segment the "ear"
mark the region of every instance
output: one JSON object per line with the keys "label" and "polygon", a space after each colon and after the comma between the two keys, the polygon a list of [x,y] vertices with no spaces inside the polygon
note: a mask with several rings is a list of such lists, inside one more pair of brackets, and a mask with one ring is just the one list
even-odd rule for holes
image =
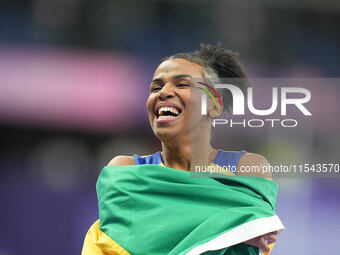
{"label": "ear", "polygon": [[215,101],[218,103],[214,104],[216,103],[210,98],[209,97],[208,106],[208,113],[209,117],[213,119],[214,118],[218,116],[222,113],[222,107],[220,103],[218,102],[220,101]]}

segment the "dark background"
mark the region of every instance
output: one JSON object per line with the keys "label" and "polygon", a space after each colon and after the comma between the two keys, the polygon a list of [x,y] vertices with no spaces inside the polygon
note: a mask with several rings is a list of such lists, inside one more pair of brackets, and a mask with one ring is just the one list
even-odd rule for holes
{"label": "dark background", "polygon": [[[79,254],[87,230],[98,217],[95,184],[99,172],[115,155],[150,154],[161,148],[149,127],[145,107],[149,83],[155,69],[163,57],[176,53],[197,49],[200,43],[221,43],[225,47],[239,52],[241,61],[251,77],[328,77],[335,78],[339,76],[340,2],[328,0],[324,1],[253,1],[195,1],[145,0],[133,1],[111,0],[94,1],[84,0],[53,0],[17,1],[1,0],[0,5],[0,215],[0,255],[27,254]],[[339,178],[277,178],[280,186],[277,211],[287,229],[276,244],[273,254],[336,254],[339,231],[340,193]],[[244,149],[266,155],[271,162],[278,162],[293,158],[318,159],[328,163],[339,163],[339,123],[337,115],[339,90],[334,79],[330,84],[313,88],[312,94],[315,117],[313,123],[300,127],[293,132],[238,130],[223,143],[224,149]]]}

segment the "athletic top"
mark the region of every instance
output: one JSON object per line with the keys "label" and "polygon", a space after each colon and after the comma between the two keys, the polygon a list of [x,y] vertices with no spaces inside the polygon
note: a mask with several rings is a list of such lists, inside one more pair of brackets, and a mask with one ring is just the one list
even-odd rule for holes
{"label": "athletic top", "polygon": [[[245,152],[244,150],[240,151],[230,151],[218,150],[217,155],[213,161],[214,162],[209,165],[212,166],[218,167],[219,166],[224,168],[225,169],[229,169],[230,173],[231,174],[235,174],[239,161],[241,157]],[[142,156],[135,154],[134,153],[134,157],[136,164],[136,165],[149,164],[155,164],[163,166],[165,166],[162,161],[161,152],[159,151],[155,153],[154,154]]]}

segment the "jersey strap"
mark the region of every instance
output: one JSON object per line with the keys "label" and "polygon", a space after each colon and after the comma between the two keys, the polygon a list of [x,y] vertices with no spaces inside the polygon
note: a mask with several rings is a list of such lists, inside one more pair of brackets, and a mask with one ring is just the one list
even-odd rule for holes
{"label": "jersey strap", "polygon": [[134,153],[134,157],[136,164],[136,165],[151,164],[160,164],[162,163],[161,152],[156,152],[156,153],[149,155],[142,156],[135,154]]}
{"label": "jersey strap", "polygon": [[[245,152],[244,150],[240,151],[230,151],[218,150],[218,151],[217,155],[212,164],[217,165],[222,167],[226,167],[232,169],[237,169],[238,164],[240,159]],[[134,158],[137,166],[138,165],[149,164],[154,164],[163,165],[160,151],[157,152],[153,154],[141,156],[136,154],[134,154]]]}
{"label": "jersey strap", "polygon": [[230,169],[230,171],[235,172],[238,166],[240,159],[245,152],[244,150],[240,151],[230,151],[218,150],[217,156],[216,157],[213,162],[213,164]]}

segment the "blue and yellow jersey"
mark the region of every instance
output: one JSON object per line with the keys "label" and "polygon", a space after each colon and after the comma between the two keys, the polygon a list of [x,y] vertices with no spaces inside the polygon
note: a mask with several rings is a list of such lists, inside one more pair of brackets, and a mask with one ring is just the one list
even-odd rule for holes
{"label": "blue and yellow jersey", "polygon": [[[235,175],[236,170],[240,159],[245,152],[246,151],[230,151],[218,150],[218,151],[217,155],[213,161],[210,165],[216,167],[216,168],[220,167],[224,169],[228,168],[230,170],[227,172],[223,172],[226,174],[231,175]],[[134,157],[136,164],[136,165],[149,164],[157,164],[163,166],[164,166],[163,162],[162,161],[161,152],[156,152],[156,153],[149,155],[144,156],[136,155],[135,153]]]}

